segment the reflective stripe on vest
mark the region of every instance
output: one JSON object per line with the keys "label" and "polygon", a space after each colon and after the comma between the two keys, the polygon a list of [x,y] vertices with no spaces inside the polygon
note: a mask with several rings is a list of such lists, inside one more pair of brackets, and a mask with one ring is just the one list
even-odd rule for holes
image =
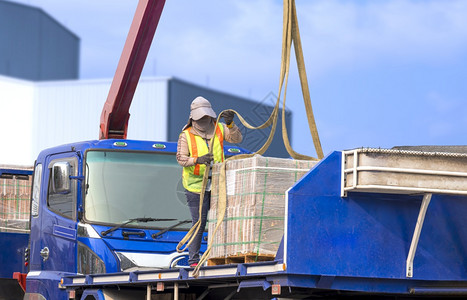
{"label": "reflective stripe on vest", "polygon": [[[195,135],[191,133],[191,128],[192,127],[188,128],[188,135],[190,138],[189,149],[191,156],[196,158],[199,157],[198,154],[198,149],[196,140]],[[200,165],[196,163],[193,174],[194,173],[196,175],[200,175]]]}
{"label": "reflective stripe on vest", "polygon": [[[206,166],[203,164],[195,164],[197,165],[183,168],[183,186],[188,190],[197,193],[201,192],[202,179]],[[194,157],[197,158],[208,153],[209,150],[206,141],[202,137],[192,134],[191,127],[183,131],[183,134],[185,134],[190,154],[190,157]],[[224,129],[222,124],[218,124],[214,140],[213,153],[214,163],[222,162],[224,161],[223,140]]]}

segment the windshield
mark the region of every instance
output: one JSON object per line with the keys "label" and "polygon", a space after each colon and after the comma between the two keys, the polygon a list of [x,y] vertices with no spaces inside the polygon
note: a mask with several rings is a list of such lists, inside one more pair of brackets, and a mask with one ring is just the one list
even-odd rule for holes
{"label": "windshield", "polygon": [[[88,151],[86,157],[86,180],[87,186],[85,190],[85,219],[90,222],[113,224],[119,224],[131,219],[145,217],[166,219],[171,217],[176,221],[165,221],[141,223],[135,222],[128,224],[127,226],[167,227],[175,224],[180,220],[191,219],[188,207],[187,208],[184,192],[181,181],[182,167],[178,165],[174,154],[154,153],[140,153],[109,151]],[[179,228],[189,228],[192,224],[187,224]]]}

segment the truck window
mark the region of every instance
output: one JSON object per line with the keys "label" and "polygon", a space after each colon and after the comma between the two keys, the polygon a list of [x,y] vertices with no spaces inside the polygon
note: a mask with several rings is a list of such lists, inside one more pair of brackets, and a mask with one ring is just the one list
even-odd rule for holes
{"label": "truck window", "polygon": [[[132,223],[132,225],[140,227],[164,228],[184,220],[191,219],[181,184],[182,168],[177,162],[174,153],[107,151],[88,151],[86,155],[86,181],[84,195],[85,219],[90,223],[118,224],[134,218],[150,217],[155,218],[173,218],[177,221],[166,221],[143,223]],[[185,229],[191,227],[190,223],[183,227],[177,229]]]}
{"label": "truck window", "polygon": [[54,163],[60,162],[64,161],[70,163],[71,168],[70,175],[76,175],[76,162],[73,160],[53,160],[49,165],[49,176],[48,193],[47,204],[49,209],[54,212],[58,214],[68,218],[73,219],[75,215],[75,211],[76,187],[76,180],[71,180],[71,192],[65,194],[61,193],[55,193],[53,188],[52,173],[51,169]]}

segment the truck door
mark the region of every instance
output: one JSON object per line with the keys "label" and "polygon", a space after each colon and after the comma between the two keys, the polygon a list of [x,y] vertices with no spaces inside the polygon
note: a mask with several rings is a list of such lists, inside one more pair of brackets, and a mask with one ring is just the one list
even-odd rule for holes
{"label": "truck door", "polygon": [[47,190],[43,194],[45,199],[40,209],[41,217],[40,247],[41,265],[41,270],[46,271],[76,272],[77,240],[77,211],[78,181],[76,177],[78,174],[78,157],[73,153],[66,153],[51,156],[47,161],[43,168],[43,188]]}

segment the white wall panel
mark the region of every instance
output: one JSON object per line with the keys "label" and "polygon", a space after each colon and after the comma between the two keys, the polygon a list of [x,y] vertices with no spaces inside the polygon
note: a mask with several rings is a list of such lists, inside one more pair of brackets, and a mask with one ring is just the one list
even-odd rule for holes
{"label": "white wall panel", "polygon": [[99,122],[100,114],[108,92],[110,81],[74,81],[50,82],[37,84],[34,100],[34,138],[33,147],[36,155],[43,149],[58,145],[87,140],[93,140],[98,138]]}
{"label": "white wall panel", "polygon": [[32,131],[33,123],[32,119],[33,109],[33,101],[34,85],[26,81],[11,79],[0,75],[0,164],[12,164],[32,166],[34,161],[32,157]]}
{"label": "white wall panel", "polygon": [[[111,80],[56,81],[36,83],[8,78],[0,76],[0,123],[2,131],[2,141],[0,147],[0,163],[9,164],[21,164],[32,165],[39,152],[44,149],[59,145],[81,141],[98,139],[101,112],[109,91]],[[168,78],[145,78],[140,80],[130,110],[130,117],[128,135],[129,139],[167,141],[167,104]]]}
{"label": "white wall panel", "polygon": [[[79,80],[43,82],[37,83],[0,76],[0,124],[2,131],[0,149],[0,163],[32,165],[35,159],[41,150],[59,145],[82,141],[99,139],[100,117],[112,80]],[[176,140],[189,115],[189,106],[193,98],[201,94],[211,100],[214,108],[218,112],[235,104],[235,107],[243,107],[245,111],[259,109],[273,109],[266,105],[201,87],[178,80],[167,78],[141,78],[130,109],[128,139],[160,141]],[[250,142],[261,139],[244,133],[244,141],[241,146],[248,149],[257,149]],[[283,157],[282,147],[273,144],[269,155]]]}
{"label": "white wall panel", "polygon": [[[111,80],[87,80],[85,81],[71,81],[40,83],[37,88],[34,106],[34,124],[37,124],[34,131],[34,149],[36,153],[43,149],[72,142],[98,139],[99,135],[100,115],[110,87]],[[141,79],[135,94],[130,110],[130,116],[127,139],[154,140],[166,140],[167,124],[167,83],[165,79],[156,78],[152,79]]]}
{"label": "white wall panel", "polygon": [[163,141],[167,141],[168,111],[168,82],[169,78],[145,78],[141,79],[135,94],[130,111],[130,115],[128,131],[128,139]]}

